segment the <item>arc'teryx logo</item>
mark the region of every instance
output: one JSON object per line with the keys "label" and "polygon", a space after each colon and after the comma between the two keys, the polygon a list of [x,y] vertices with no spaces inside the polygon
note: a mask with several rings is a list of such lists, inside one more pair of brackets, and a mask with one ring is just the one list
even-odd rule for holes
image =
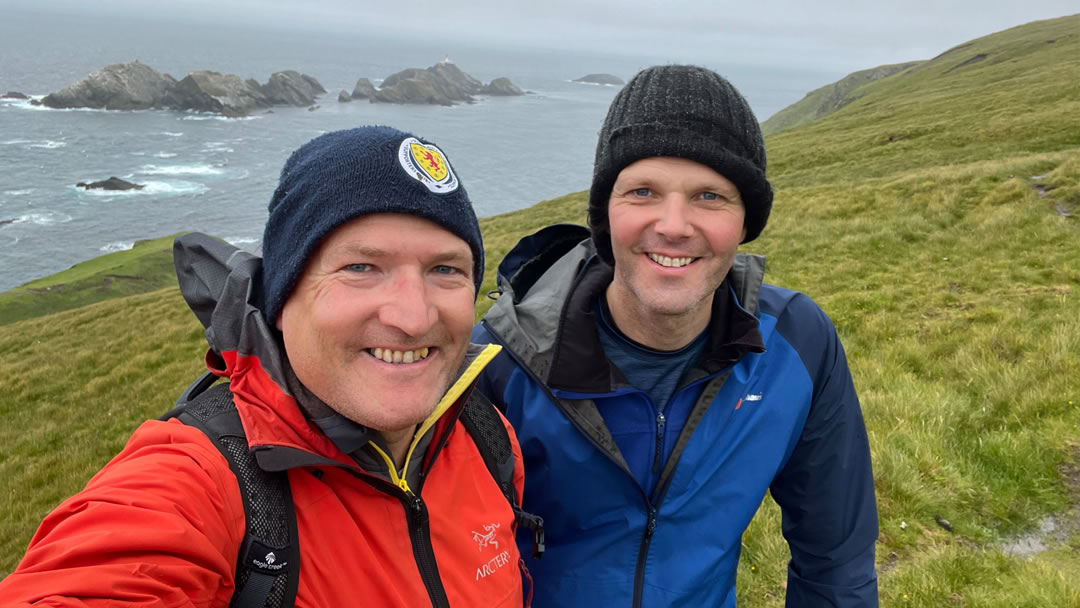
{"label": "arc'teryx logo", "polygon": [[[500,523],[490,523],[483,525],[484,532],[472,531],[474,541],[478,543],[479,550],[483,551],[486,547],[491,546],[495,548],[497,554],[478,566],[476,572],[476,582],[494,574],[506,565],[511,563],[511,557],[508,550],[498,551],[499,543],[495,540],[496,530],[500,527]],[[480,559],[486,559],[486,555]]]}
{"label": "arc'teryx logo", "polygon": [[477,542],[479,546],[478,550],[482,550],[486,547],[490,545],[497,549],[498,549],[498,541],[495,540],[496,529],[501,525],[497,523],[492,523],[483,525],[484,533],[473,531],[473,539]]}

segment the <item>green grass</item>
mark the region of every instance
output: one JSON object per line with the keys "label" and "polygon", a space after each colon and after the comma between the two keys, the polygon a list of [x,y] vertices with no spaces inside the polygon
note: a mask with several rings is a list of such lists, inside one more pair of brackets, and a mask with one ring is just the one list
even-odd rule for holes
{"label": "green grass", "polygon": [[22,320],[73,309],[108,299],[152,291],[177,284],[172,259],[172,242],[176,235],[151,240],[138,241],[131,250],[115,252],[80,263],[65,271],[30,282],[0,294],[0,326]]}
{"label": "green grass", "polygon": [[848,75],[839,81],[826,85],[808,93],[802,100],[783,109],[762,122],[761,127],[763,134],[767,136],[820,119],[853,102],[864,94],[863,87],[868,83],[874,82],[918,65],[919,61],[879,66],[875,68],[858,71]]}
{"label": "green grass", "polygon": [[[770,171],[780,192],[787,186],[852,182],[917,169],[926,169],[1073,148],[1080,145],[1080,134],[1075,117],[1080,115],[1080,62],[1076,59],[1080,29],[1076,16],[1038,22],[972,41],[899,74],[865,85],[856,101],[818,121],[775,135],[768,140]],[[987,58],[975,63],[963,64],[982,54]]]}
{"label": "green grass", "polygon": [[[768,255],[767,281],[809,293],[831,315],[842,337],[863,406],[871,444],[881,528],[877,558],[883,606],[940,607],[1080,606],[1080,276],[1080,107],[1080,16],[1035,23],[981,39],[898,75],[865,85],[865,95],[832,115],[767,138],[771,176],[778,194],[768,228],[745,250]],[[202,330],[173,287],[8,324],[0,334],[0,371],[6,391],[0,403],[0,546],[0,576],[13,569],[40,519],[60,501],[79,489],[118,449],[141,420],[159,415],[201,369]],[[740,606],[782,607],[788,553],[779,531],[779,508],[767,497],[745,537],[738,586]],[[585,194],[576,193],[481,222],[487,245],[486,291],[494,288],[494,268],[519,237],[556,221],[584,222]],[[1048,550],[1020,558],[1002,552],[1004,542],[1035,531],[1047,517],[1055,517],[1062,532],[1046,540]],[[952,533],[935,523],[938,517],[951,521]],[[978,53],[988,58],[958,68]],[[490,304],[481,296],[478,315]]]}

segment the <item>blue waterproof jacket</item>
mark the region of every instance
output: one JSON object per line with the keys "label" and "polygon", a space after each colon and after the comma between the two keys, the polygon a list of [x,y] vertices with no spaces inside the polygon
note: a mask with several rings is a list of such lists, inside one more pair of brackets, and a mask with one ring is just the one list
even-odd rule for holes
{"label": "blue waterproof jacket", "polygon": [[[527,471],[523,508],[544,518],[548,549],[541,559],[529,561],[536,607],[683,606],[734,607],[736,571],[743,533],[768,490],[783,510],[782,530],[791,550],[787,590],[787,607],[875,607],[879,604],[873,554],[878,527],[869,449],[864,423],[841,344],[829,318],[806,295],[762,283],[764,257],[741,254],[715,296],[707,346],[670,401],[666,410],[687,420],[677,436],[643,404],[642,394],[605,357],[596,332],[595,301],[612,280],[612,269],[595,256],[585,228],[559,224],[523,239],[499,265],[500,297],[474,331],[474,342],[497,342],[507,347],[484,372],[478,385],[504,412],[518,433]],[[650,495],[637,482],[612,436],[613,431],[645,453],[658,455],[659,481]],[[609,414],[621,407],[619,429],[610,428],[597,405]],[[528,555],[534,539],[521,536],[522,555]]]}

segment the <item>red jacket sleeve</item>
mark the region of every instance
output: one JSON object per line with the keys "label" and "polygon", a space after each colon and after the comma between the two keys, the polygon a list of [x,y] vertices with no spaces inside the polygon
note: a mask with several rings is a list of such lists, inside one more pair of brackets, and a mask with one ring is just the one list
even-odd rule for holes
{"label": "red jacket sleeve", "polygon": [[227,607],[232,594],[235,563],[244,532],[244,513],[238,484],[225,459],[202,432],[173,420],[169,422],[149,421],[137,429],[122,452],[93,477],[84,489],[51,512],[36,532],[21,563],[12,574],[0,582],[0,607],[44,606]]}

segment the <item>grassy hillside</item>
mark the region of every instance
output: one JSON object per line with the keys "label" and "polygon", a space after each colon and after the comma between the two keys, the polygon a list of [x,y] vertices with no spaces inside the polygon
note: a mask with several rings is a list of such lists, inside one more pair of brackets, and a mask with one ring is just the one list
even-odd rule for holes
{"label": "grassy hillside", "polygon": [[761,126],[763,132],[766,136],[817,120],[853,102],[862,95],[862,87],[868,83],[877,81],[920,64],[922,62],[915,61],[897,64],[885,65],[852,73],[837,82],[826,85],[808,93],[803,99],[781,110],[763,122]]}
{"label": "grassy hillside", "polygon": [[[1080,606],[1080,220],[1080,65],[1080,16],[1025,25],[962,45],[905,73],[865,85],[858,100],[815,122],[771,136],[767,142],[776,203],[765,234],[745,249],[769,255],[767,281],[804,291],[821,304],[837,324],[849,358],[870,433],[881,526],[878,559],[883,606],[942,607]],[[0,407],[0,493],[0,577],[11,570],[44,513],[76,490],[116,451],[139,421],[162,413],[201,367],[202,331],[174,287],[10,324],[0,331],[0,372],[6,391]],[[739,585],[739,606],[782,606],[787,555],[776,506],[768,498],[744,539]],[[518,237],[551,222],[584,220],[585,195],[578,193],[481,222],[489,252],[486,290],[493,288],[494,267]]]}
{"label": "grassy hillside", "polygon": [[68,270],[28,283],[0,294],[0,326],[17,321],[77,308],[109,299],[152,291],[177,284],[172,259],[172,242],[175,235],[146,241],[137,241],[131,250],[115,252],[77,264]]}
{"label": "grassy hillside", "polygon": [[910,70],[865,86],[859,99],[823,119],[772,136],[768,142],[770,175],[778,177],[778,186],[833,185],[879,178],[919,169],[955,166],[1070,149],[1080,145],[1080,129],[1075,118],[1080,115],[1080,71],[1077,16],[1072,16],[1025,25],[959,45]]}

